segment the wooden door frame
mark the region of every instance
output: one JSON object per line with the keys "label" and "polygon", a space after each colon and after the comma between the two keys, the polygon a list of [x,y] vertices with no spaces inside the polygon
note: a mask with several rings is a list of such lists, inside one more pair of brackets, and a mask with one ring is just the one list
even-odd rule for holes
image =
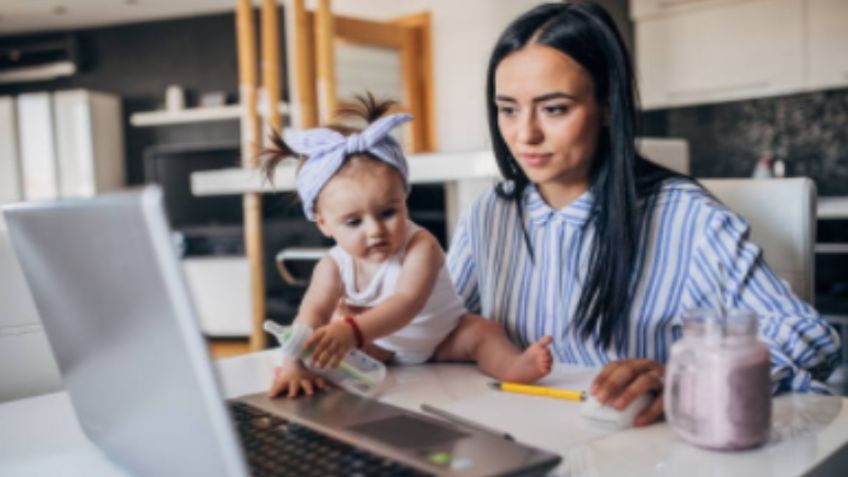
{"label": "wooden door frame", "polygon": [[418,59],[419,76],[421,84],[417,90],[421,101],[420,119],[419,124],[423,130],[421,134],[420,151],[414,152],[436,151],[436,131],[435,94],[433,70],[431,16],[430,12],[423,12],[398,18],[391,21],[391,23],[413,29],[416,39],[416,48],[415,55]]}
{"label": "wooden door frame", "polygon": [[[301,110],[318,111],[320,91],[315,87],[318,81],[319,58],[328,57],[317,53],[318,43],[333,45],[325,39],[319,42],[317,37],[332,32],[333,38],[358,45],[383,47],[399,50],[401,57],[401,72],[404,89],[402,108],[415,116],[416,120],[409,123],[410,153],[433,151],[436,147],[430,16],[428,12],[402,17],[386,23],[343,16],[332,16],[332,27],[316,28],[317,15],[311,11],[295,11],[295,40],[297,83]],[[315,119],[315,115],[303,117],[301,127],[307,128],[317,126],[309,120]],[[324,90],[335,91],[333,87]]]}

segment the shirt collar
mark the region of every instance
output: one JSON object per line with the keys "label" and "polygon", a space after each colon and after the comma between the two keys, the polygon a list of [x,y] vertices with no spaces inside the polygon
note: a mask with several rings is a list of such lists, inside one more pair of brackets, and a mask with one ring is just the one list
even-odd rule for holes
{"label": "shirt collar", "polygon": [[544,225],[552,220],[563,221],[575,226],[581,227],[587,222],[591,214],[593,203],[593,194],[589,189],[576,199],[564,207],[558,210],[551,208],[543,199],[534,184],[529,184],[525,190],[524,199],[525,204],[531,223],[538,225]]}

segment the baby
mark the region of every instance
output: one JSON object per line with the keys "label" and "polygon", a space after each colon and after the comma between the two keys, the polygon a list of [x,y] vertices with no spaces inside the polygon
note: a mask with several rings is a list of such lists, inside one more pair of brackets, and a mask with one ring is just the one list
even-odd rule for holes
{"label": "baby", "polygon": [[[408,114],[384,115],[393,102],[378,102],[370,95],[358,98],[360,104],[341,112],[360,116],[371,124],[361,131],[339,126],[308,130],[285,137],[273,136],[273,148],[265,152],[264,172],[270,179],[277,164],[288,156],[302,159],[296,183],[306,217],[316,223],[322,233],[337,243],[317,264],[295,320],[315,329],[306,346],[314,346],[314,362],[318,367],[337,366],[348,351],[356,346],[383,362],[417,364],[429,361],[475,361],[483,372],[503,381],[531,383],[550,373],[552,358],[548,347],[552,338],[545,336],[522,352],[507,338],[502,327],[496,322],[468,313],[450,281],[443,251],[433,235],[409,219],[406,200],[410,187],[407,162],[398,143],[388,135],[392,129],[412,119]],[[290,360],[278,367],[268,395],[296,397],[300,391],[309,396],[317,389],[323,389],[327,384],[310,373],[298,361]]]}

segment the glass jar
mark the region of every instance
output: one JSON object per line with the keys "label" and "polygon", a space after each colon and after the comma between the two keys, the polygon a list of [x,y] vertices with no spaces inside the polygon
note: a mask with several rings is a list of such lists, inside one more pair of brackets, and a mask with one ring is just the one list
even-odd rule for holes
{"label": "glass jar", "polygon": [[715,449],[742,449],[760,445],[768,439],[771,423],[770,353],[768,347],[758,339],[756,315],[750,310],[728,310],[723,314],[716,310],[698,309],[685,312],[683,318],[683,337],[672,345],[666,372],[666,387],[664,402],[666,416],[673,429],[685,440],[699,446]]}

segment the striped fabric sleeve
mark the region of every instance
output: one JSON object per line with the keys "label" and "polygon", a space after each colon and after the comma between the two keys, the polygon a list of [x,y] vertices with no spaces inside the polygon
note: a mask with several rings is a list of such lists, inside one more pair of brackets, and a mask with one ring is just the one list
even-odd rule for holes
{"label": "striped fabric sleeve", "polygon": [[472,313],[481,314],[481,308],[477,272],[469,236],[469,223],[471,219],[471,214],[465,214],[458,222],[448,251],[447,260],[451,279],[457,292],[462,299],[467,310]]}
{"label": "striped fabric sleeve", "polygon": [[[699,306],[716,307],[719,299],[724,301],[725,306],[750,309],[758,314],[760,339],[770,347],[772,364],[771,377],[775,394],[787,391],[830,393],[824,382],[836,365],[839,353],[839,338],[836,332],[812,307],[795,296],[787,285],[765,263],[760,248],[748,240],[749,227],[746,221],[731,211],[720,207],[710,208],[705,221],[706,229],[696,243],[688,289]],[[718,286],[724,281],[723,292]]]}

